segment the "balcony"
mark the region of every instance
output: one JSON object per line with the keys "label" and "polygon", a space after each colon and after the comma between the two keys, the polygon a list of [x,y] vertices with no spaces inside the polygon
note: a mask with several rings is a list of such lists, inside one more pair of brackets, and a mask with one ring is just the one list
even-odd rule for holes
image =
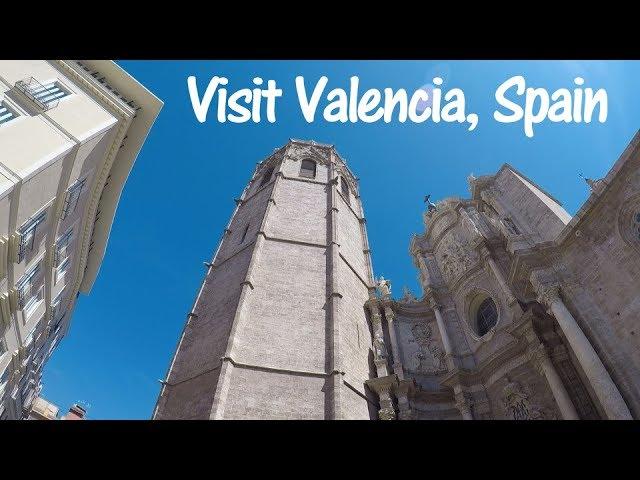
{"label": "balcony", "polygon": [[59,86],[58,82],[50,82],[44,85],[39,82],[33,77],[29,77],[27,78],[16,82],[15,86],[17,90],[21,92],[39,108],[43,111],[46,111],[57,106],[60,99],[69,94]]}

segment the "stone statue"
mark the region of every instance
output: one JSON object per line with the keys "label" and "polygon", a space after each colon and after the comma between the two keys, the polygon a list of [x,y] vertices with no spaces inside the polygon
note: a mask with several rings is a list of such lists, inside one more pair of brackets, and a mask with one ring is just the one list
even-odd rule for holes
{"label": "stone statue", "polygon": [[428,346],[429,351],[433,359],[434,368],[437,372],[446,368],[445,359],[445,354],[439,346],[435,341],[431,341]]}
{"label": "stone statue", "polygon": [[391,282],[383,277],[384,276],[380,276],[379,280],[378,278],[377,286],[383,296],[389,296],[391,293]]}
{"label": "stone statue", "polygon": [[436,211],[437,207],[434,203],[430,201],[431,194],[429,194],[424,197],[424,202],[427,206],[428,212]]}
{"label": "stone statue", "polygon": [[380,336],[376,336],[373,341],[374,355],[374,360],[387,359],[387,352],[386,347],[383,340]]}
{"label": "stone statue", "polygon": [[529,399],[529,396],[518,382],[512,381],[507,377],[507,384],[503,389],[503,399],[502,399],[506,414],[514,420],[539,420],[544,419],[544,414],[541,409],[532,405]]}

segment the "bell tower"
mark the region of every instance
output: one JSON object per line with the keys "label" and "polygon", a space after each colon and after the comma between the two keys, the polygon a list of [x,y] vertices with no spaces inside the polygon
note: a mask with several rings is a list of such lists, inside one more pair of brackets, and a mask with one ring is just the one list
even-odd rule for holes
{"label": "bell tower", "polygon": [[233,213],[190,312],[156,405],[153,419],[369,419],[376,411],[375,401],[365,389],[365,381],[370,378],[371,335],[363,305],[375,289],[364,217],[356,179],[333,146],[304,141],[292,140],[258,164]]}

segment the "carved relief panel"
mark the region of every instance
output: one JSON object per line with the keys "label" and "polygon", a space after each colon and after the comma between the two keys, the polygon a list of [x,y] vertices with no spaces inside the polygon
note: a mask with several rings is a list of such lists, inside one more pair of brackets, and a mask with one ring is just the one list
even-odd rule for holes
{"label": "carved relief panel", "polygon": [[547,384],[535,369],[523,365],[505,375],[488,388],[493,411],[493,418],[511,420],[554,420],[562,418]]}
{"label": "carved relief panel", "polygon": [[446,372],[447,368],[444,350],[435,322],[428,321],[424,319],[408,319],[402,322],[398,322],[400,342],[404,354],[403,363],[406,369],[412,373],[424,375],[434,375]]}
{"label": "carved relief panel", "polygon": [[469,270],[478,263],[480,258],[477,252],[468,243],[468,239],[459,229],[455,228],[446,233],[436,247],[435,257],[446,283],[450,285],[454,283]]}

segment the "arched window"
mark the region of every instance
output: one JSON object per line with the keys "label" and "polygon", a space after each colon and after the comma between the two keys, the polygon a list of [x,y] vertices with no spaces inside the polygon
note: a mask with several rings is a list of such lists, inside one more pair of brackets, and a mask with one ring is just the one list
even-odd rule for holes
{"label": "arched window", "polygon": [[301,163],[300,176],[307,178],[313,178],[312,179],[316,177],[316,166],[317,168],[316,162],[310,159],[304,159]]}
{"label": "arched window", "polygon": [[244,243],[246,237],[249,229],[249,224],[247,224],[243,232],[241,239],[239,243],[241,244]]}
{"label": "arched window", "polygon": [[496,325],[498,318],[498,314],[496,306],[494,302],[491,298],[488,297],[482,301],[477,310],[476,315],[477,332],[479,336],[483,336],[487,333]]}
{"label": "arched window", "polygon": [[274,170],[274,167],[269,167],[264,173],[262,177],[261,184],[260,182],[259,188],[265,185],[270,180]]}
{"label": "arched window", "polygon": [[346,202],[350,205],[350,192],[348,184],[344,177],[340,177],[341,189],[342,194]]}

